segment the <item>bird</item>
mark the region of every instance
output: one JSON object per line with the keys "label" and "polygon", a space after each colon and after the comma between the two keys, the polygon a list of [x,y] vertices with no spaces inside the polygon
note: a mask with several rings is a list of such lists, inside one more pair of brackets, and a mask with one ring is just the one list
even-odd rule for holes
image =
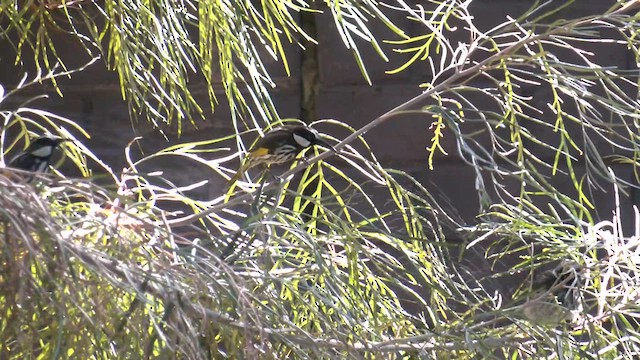
{"label": "bird", "polygon": [[234,176],[228,181],[231,186],[249,169],[260,164],[270,165],[283,163],[294,159],[302,151],[315,145],[320,145],[326,147],[335,152],[335,149],[322,138],[316,130],[308,126],[296,124],[297,125],[285,125],[273,129],[269,131],[261,138],[257,141],[246,155],[242,164]]}
{"label": "bird", "polygon": [[571,322],[577,319],[577,315],[583,312],[582,294],[588,274],[586,268],[570,260],[563,260],[554,268],[535,275],[532,281],[532,292],[527,300],[522,306],[522,312],[526,319],[533,323],[543,325],[556,325],[567,320]]}
{"label": "bird", "polygon": [[21,153],[14,157],[9,163],[9,167],[27,171],[43,173],[48,172],[51,159],[56,148],[62,143],[71,140],[62,138],[50,136],[44,136],[36,139]]}

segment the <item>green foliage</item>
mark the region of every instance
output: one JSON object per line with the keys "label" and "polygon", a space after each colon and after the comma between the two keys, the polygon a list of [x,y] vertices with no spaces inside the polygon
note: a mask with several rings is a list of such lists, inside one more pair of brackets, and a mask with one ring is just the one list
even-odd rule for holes
{"label": "green foliage", "polygon": [[[637,355],[640,215],[636,208],[634,229],[623,228],[621,202],[633,186],[615,171],[611,159],[638,172],[636,70],[618,69],[585,48],[600,43],[627,48],[630,57],[638,58],[636,2],[619,2],[602,14],[580,16],[569,11],[574,1],[537,2],[523,14],[486,31],[477,28],[467,1],[451,0],[412,6],[400,1],[393,7],[370,1],[324,2],[343,40],[365,72],[355,37],[381,48],[367,21],[376,19],[395,31],[399,38],[387,41],[408,58],[389,73],[427,64],[433,73],[422,94],[357,130],[337,120],[320,120],[312,125],[325,131],[339,154],[317,149],[287,169],[249,169],[249,182],[240,181],[235,191],[205,200],[197,192],[212,178],[227,179],[234,173],[239,153],[228,152],[232,139],[240,150],[250,147],[241,125],[234,136],[172,146],[140,158],[123,148],[128,164],[120,174],[113,171],[79,141],[65,145],[64,153],[87,177],[97,170],[109,176],[100,182],[40,174],[29,184],[18,170],[4,169],[0,175],[0,345],[13,358],[431,358],[454,359],[497,358],[631,358]],[[92,54],[97,51],[120,77],[123,97],[130,103],[133,117],[142,114],[157,124],[201,115],[204,107],[196,98],[191,78],[202,76],[215,106],[214,82],[220,81],[237,120],[258,131],[278,118],[268,93],[274,83],[265,64],[268,57],[279,59],[289,72],[284,44],[307,40],[295,21],[295,11],[308,11],[307,4],[299,2],[163,1],[95,2],[0,1],[0,16],[8,23],[0,38],[14,43],[19,60],[31,50],[41,74],[6,93],[0,86],[0,142],[4,162],[35,134],[49,132],[70,138],[85,133],[74,121],[34,108],[34,97],[15,107],[6,100],[21,97],[25,87],[54,81],[59,76],[77,76],[85,67],[67,71],[58,55],[52,30],[77,39]],[[406,173],[381,166],[362,135],[405,111],[423,115],[432,137],[425,165],[436,169],[449,141],[461,159],[473,170],[481,206],[475,223],[465,224],[452,209]],[[181,186],[164,176],[156,160],[172,158],[203,172],[205,179]],[[613,191],[617,206],[612,218],[598,222],[592,193],[603,189]],[[413,38],[388,19],[402,14],[421,29]],[[453,233],[468,240],[464,249],[449,239]],[[571,183],[573,192],[558,190],[561,182]],[[537,102],[539,93],[550,95],[548,104]],[[521,282],[514,290],[495,284]],[[329,135],[350,132],[344,140]]]}
{"label": "green foliage", "polygon": [[[269,73],[274,67],[269,64],[281,62],[288,75],[290,71],[284,45],[295,43],[304,49],[305,42],[314,41],[296,23],[297,13],[303,11],[316,11],[303,2],[275,0],[262,1],[259,5],[250,1],[206,0],[108,1],[99,4],[92,1],[28,0],[16,3],[12,0],[0,0],[0,15],[9,25],[0,32],[0,39],[15,41],[16,63],[33,56],[38,72],[48,72],[68,61],[59,51],[59,42],[72,39],[90,55],[102,54],[108,67],[119,75],[122,96],[129,104],[132,119],[144,118],[157,127],[176,121],[179,130],[186,119],[194,126],[197,119],[204,117],[206,108],[196,100],[199,93],[208,92],[209,106],[214,109],[218,100],[214,89],[222,87],[235,120],[251,119],[251,127],[264,127],[263,120],[272,121],[279,117],[270,97],[270,89],[276,85]],[[378,19],[398,33],[403,34],[383,13],[375,1],[326,1],[326,6],[334,19],[345,45],[352,50],[363,74],[367,76],[364,62],[358,49],[357,38],[369,43],[384,57],[375,37],[368,28],[367,21]],[[198,40],[193,41],[196,32]]]}

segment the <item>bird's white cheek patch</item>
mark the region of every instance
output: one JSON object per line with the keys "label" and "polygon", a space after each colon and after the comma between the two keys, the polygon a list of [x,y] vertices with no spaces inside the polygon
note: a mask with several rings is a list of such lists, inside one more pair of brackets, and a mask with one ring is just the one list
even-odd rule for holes
{"label": "bird's white cheek patch", "polygon": [[309,147],[311,144],[311,142],[305,138],[301,136],[294,133],[293,136],[293,137],[297,144],[304,148]]}
{"label": "bird's white cheek patch", "polygon": [[53,151],[53,147],[51,146],[45,146],[31,152],[31,156],[32,155],[36,157],[47,157],[51,155]]}

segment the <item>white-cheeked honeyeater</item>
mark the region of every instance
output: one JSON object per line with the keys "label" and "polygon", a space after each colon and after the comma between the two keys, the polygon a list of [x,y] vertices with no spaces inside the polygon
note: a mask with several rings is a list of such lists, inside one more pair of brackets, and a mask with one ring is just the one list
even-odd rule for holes
{"label": "white-cheeked honeyeater", "polygon": [[34,172],[44,173],[48,172],[51,159],[56,148],[61,144],[61,143],[72,140],[55,137],[45,136],[32,141],[26,150],[17,155],[9,162],[8,166],[14,168]]}
{"label": "white-cheeked honeyeater", "polygon": [[259,139],[246,155],[242,164],[234,176],[230,179],[229,184],[233,184],[249,169],[255,166],[262,164],[268,165],[273,164],[278,164],[293,160],[301,152],[305,149],[317,145],[321,145],[335,152],[335,149],[324,140],[315,129],[302,125],[285,125],[268,131],[263,137]]}

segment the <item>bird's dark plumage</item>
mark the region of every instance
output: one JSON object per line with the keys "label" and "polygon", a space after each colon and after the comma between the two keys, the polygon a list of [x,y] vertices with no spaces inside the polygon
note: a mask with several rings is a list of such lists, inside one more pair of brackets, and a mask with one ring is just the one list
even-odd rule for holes
{"label": "bird's dark plumage", "polygon": [[250,168],[260,164],[277,164],[286,162],[294,159],[299,153],[305,149],[315,145],[321,145],[335,151],[319,134],[316,130],[304,125],[285,125],[267,132],[263,137],[258,140],[248,153],[238,171],[231,179],[228,183],[233,184],[241,177],[244,172]]}
{"label": "bird's dark plumage", "polygon": [[33,141],[27,149],[12,159],[9,163],[9,167],[10,167],[33,172],[47,172],[49,168],[51,158],[57,146],[68,139],[53,137],[40,137]]}

